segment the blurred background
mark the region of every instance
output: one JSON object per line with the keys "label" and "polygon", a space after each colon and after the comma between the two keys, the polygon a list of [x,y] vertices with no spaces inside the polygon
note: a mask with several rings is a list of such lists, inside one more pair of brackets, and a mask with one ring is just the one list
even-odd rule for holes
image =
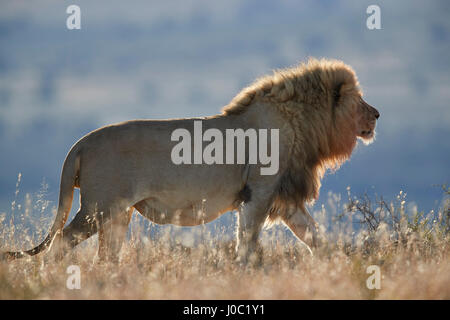
{"label": "blurred background", "polygon": [[[382,195],[387,199],[394,199],[400,190],[407,193],[407,200],[426,211],[440,207],[443,193],[439,185],[450,182],[450,2],[446,1],[304,1],[233,1],[182,0],[164,1],[41,1],[0,0],[0,213],[11,214],[12,202],[23,203],[28,192],[30,199],[44,199],[49,208],[57,204],[60,171],[67,152],[78,139],[92,130],[110,123],[139,118],[162,118],[214,115],[245,86],[259,76],[269,73],[274,69],[292,66],[310,56],[342,59],[356,70],[367,101],[381,112],[376,142],[369,146],[359,145],[348,163],[334,174],[326,174],[317,208],[327,201],[329,191],[346,197],[348,185],[354,194]],[[81,7],[81,30],[68,30],[66,26],[66,9],[71,3]],[[367,7],[373,3],[381,7],[381,30],[370,30],[366,28]],[[15,185],[21,173],[18,195]]]}

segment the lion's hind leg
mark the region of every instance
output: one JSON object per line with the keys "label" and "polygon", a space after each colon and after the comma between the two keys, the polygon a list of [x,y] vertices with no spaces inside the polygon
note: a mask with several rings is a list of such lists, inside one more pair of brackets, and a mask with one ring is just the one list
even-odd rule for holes
{"label": "lion's hind leg", "polygon": [[99,220],[99,247],[98,254],[100,261],[118,263],[119,261],[119,256],[122,245],[125,238],[134,208],[132,207],[123,211],[111,212],[110,219]]}
{"label": "lion's hind leg", "polygon": [[56,256],[58,259],[62,259],[68,251],[72,249],[80,243],[85,240],[89,238],[97,233],[97,226],[96,215],[94,210],[88,211],[88,209],[82,206],[68,226],[65,227],[62,232],[62,237],[58,235],[54,245],[56,248]]}

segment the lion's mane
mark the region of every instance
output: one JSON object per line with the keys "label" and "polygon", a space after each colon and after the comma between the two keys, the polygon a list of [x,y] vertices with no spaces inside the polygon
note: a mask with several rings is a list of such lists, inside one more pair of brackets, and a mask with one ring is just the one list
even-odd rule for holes
{"label": "lion's mane", "polygon": [[[274,71],[273,75],[262,77],[240,92],[222,111],[227,115],[243,115],[248,108],[258,102],[268,103],[279,111],[290,125],[294,136],[291,150],[289,156],[289,164],[282,176],[275,194],[269,220],[273,220],[279,215],[287,214],[287,209],[289,205],[304,206],[305,202],[311,202],[318,198],[322,177],[327,169],[337,169],[343,162],[349,158],[356,143],[353,124],[349,120],[359,99],[362,95],[356,75],[352,68],[338,60],[316,59],[311,59],[307,62],[291,68]],[[338,94],[339,114],[335,113],[335,108],[330,108]]]}

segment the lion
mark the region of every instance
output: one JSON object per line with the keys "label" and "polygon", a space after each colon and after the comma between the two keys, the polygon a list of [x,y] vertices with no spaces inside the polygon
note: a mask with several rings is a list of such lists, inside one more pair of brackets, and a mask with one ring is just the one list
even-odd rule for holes
{"label": "lion", "polygon": [[[57,246],[59,255],[63,256],[71,249],[98,232],[99,238],[98,257],[103,260],[118,261],[121,247],[134,209],[154,223],[194,226],[210,222],[229,211],[237,211],[236,249],[238,260],[245,263],[258,246],[258,236],[264,225],[279,222],[284,223],[298,239],[313,248],[317,246],[318,225],[305,207],[318,198],[322,177],[327,169],[335,170],[349,158],[359,139],[368,144],[373,141],[379,112],[363,100],[356,74],[351,67],[338,60],[312,58],[293,67],[274,71],[272,75],[262,77],[240,92],[219,114],[210,117],[161,120],[133,120],[103,127],[88,134],[75,143],[68,153],[62,169],[58,209],[54,223],[44,241],[31,250],[3,253],[4,258],[13,259],[36,254]],[[216,128],[222,132],[230,128],[279,129],[279,169],[274,175],[260,175],[261,164],[238,163],[232,164],[174,164],[170,155],[175,143],[170,135],[175,129],[183,128],[193,134],[193,121],[202,121],[203,128]],[[65,227],[72,204],[74,188],[80,188],[80,208],[73,220]]]}

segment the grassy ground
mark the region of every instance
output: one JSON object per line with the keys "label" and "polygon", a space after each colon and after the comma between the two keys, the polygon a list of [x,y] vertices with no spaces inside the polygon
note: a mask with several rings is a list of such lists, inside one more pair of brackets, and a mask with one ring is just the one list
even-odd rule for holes
{"label": "grassy ground", "polygon": [[[61,262],[53,263],[46,254],[7,263],[0,263],[0,299],[366,299],[450,299],[450,274],[449,189],[444,189],[444,202],[438,212],[420,213],[413,207],[405,209],[405,199],[402,193],[392,202],[388,203],[381,199],[373,200],[365,195],[359,199],[349,195],[343,206],[339,197],[330,194],[329,206],[313,214],[327,230],[322,230],[323,241],[313,256],[280,225],[264,231],[261,238],[263,252],[260,261],[244,268],[234,263],[234,242],[228,236],[232,227],[212,233],[201,227],[193,228],[192,235],[176,228],[167,228],[149,238],[139,219],[133,219],[129,239],[122,248],[120,265],[98,263],[96,257],[97,243],[96,236],[87,241]],[[33,221],[29,213],[32,208],[46,210],[44,200],[37,197],[32,204],[31,198],[21,207],[13,203],[14,222],[0,217],[0,251],[16,248],[29,248],[43,238],[52,218],[47,214],[45,218]],[[80,289],[69,290],[66,283],[72,279],[66,269],[71,265],[78,265],[81,277]],[[368,289],[367,280],[375,273],[366,271],[369,265],[378,266],[380,271],[380,289]],[[29,223],[40,225],[38,232]],[[33,230],[33,237],[25,236]]]}

